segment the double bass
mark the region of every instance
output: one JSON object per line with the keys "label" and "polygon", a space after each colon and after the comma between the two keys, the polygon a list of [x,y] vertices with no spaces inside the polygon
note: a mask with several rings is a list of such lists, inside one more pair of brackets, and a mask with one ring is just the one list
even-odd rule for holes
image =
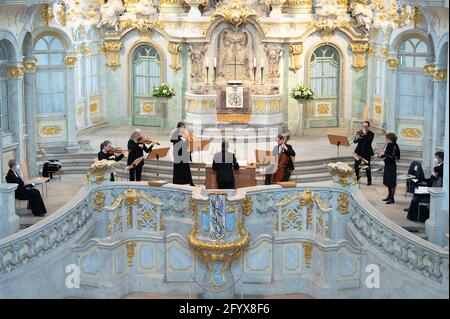
{"label": "double bass", "polygon": [[[272,176],[272,183],[275,183],[285,181],[286,173],[286,168],[288,164],[291,159],[291,156],[286,153],[284,151],[280,153],[278,157],[277,170]],[[286,144],[291,136],[286,136],[284,142],[284,144]]]}

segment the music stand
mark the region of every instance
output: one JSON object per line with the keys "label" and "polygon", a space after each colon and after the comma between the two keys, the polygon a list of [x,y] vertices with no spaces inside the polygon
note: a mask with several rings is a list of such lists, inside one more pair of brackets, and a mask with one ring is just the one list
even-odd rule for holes
{"label": "music stand", "polygon": [[159,159],[162,158],[166,157],[169,150],[169,147],[164,148],[152,149],[152,151],[148,154],[147,158],[150,159],[155,159],[156,157],[157,163],[156,172],[156,176],[159,177]]}
{"label": "music stand", "polygon": [[200,180],[200,165],[202,161],[202,151],[206,150],[208,146],[211,142],[211,140],[196,140],[192,139],[189,143],[190,153],[199,152],[200,157],[199,162],[197,167],[198,171],[197,178],[197,184],[199,184]]}
{"label": "music stand", "polygon": [[329,143],[332,145],[336,145],[337,147],[337,159],[339,159],[339,154],[340,146],[350,146],[348,138],[346,136],[342,136],[338,135],[328,134]]}
{"label": "music stand", "polygon": [[267,168],[274,164],[274,159],[272,153],[272,151],[268,150],[255,150],[255,153],[256,163],[261,165],[262,167],[263,172],[266,173],[266,170],[265,165],[267,165]]}

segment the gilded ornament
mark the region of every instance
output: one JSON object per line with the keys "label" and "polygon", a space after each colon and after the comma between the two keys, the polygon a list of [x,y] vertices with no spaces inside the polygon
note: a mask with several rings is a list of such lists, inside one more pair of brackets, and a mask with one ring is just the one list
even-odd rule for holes
{"label": "gilded ornament", "polygon": [[386,61],[387,64],[389,69],[392,70],[392,71],[397,69],[399,65],[399,59],[397,58],[388,58]]}
{"label": "gilded ornament", "polygon": [[386,60],[387,59],[388,59],[390,55],[390,51],[389,48],[382,48],[381,51],[381,57]]}
{"label": "gilded ornament", "polygon": [[431,63],[426,63],[423,68],[425,74],[429,76],[434,76],[436,69],[436,68],[435,64]]}
{"label": "gilded ornament", "polygon": [[329,114],[330,110],[330,105],[328,104],[318,104],[317,107],[317,112],[321,115]]}
{"label": "gilded ornament", "polygon": [[369,46],[367,52],[368,55],[370,56],[374,56],[376,54],[376,50],[374,46],[370,45]]}
{"label": "gilded ornament", "polygon": [[86,44],[83,44],[81,52],[83,56],[84,56],[88,55],[91,51],[90,52],[90,48],[89,44],[85,43]]}
{"label": "gilded ornament", "polygon": [[106,65],[114,70],[116,70],[120,65],[120,52],[123,47],[123,43],[120,41],[105,41],[102,45],[102,50],[107,56],[107,58]]}
{"label": "gilded ornament", "polygon": [[89,109],[90,113],[94,113],[98,112],[98,103],[96,102],[92,103],[91,103],[89,107]]}
{"label": "gilded ornament", "polygon": [[243,213],[245,216],[249,216],[250,215],[252,211],[252,207],[253,203],[252,198],[248,196],[247,195],[244,199],[243,204]]}
{"label": "gilded ornament", "polygon": [[88,172],[87,175],[88,182],[91,183],[101,184],[106,180],[110,178],[106,176],[110,175],[113,167],[116,163],[114,160],[102,160],[100,161],[96,160],[90,167]]}
{"label": "gilded ornament", "polygon": [[66,56],[64,59],[64,64],[69,68],[74,68],[76,64],[77,60],[77,57],[75,56]]}
{"label": "gilded ornament", "polygon": [[446,81],[447,79],[447,70],[445,69],[437,69],[434,74],[434,80],[437,81]]}
{"label": "gilded ornament", "polygon": [[153,113],[153,104],[149,102],[145,102],[147,103],[143,103],[142,108],[142,112],[146,114]]}
{"label": "gilded ornament", "polygon": [[32,73],[36,72],[37,68],[37,59],[33,58],[29,60],[24,60],[22,64],[23,68],[23,71],[27,73]]}
{"label": "gilded ornament", "polygon": [[349,199],[347,194],[339,194],[337,198],[338,203],[338,207],[337,210],[342,214],[347,214],[349,211]]}
{"label": "gilded ornament", "polygon": [[374,109],[376,114],[379,115],[382,113],[382,108],[380,104],[376,104]]}
{"label": "gilded ornament", "polygon": [[12,79],[17,79],[22,77],[24,69],[24,68],[22,65],[17,67],[13,66],[8,66],[7,69],[7,73],[9,78]]}
{"label": "gilded ornament", "polygon": [[57,16],[58,22],[59,22],[61,26],[66,26],[67,22],[67,17],[66,6],[64,2],[65,1],[61,1],[58,6],[59,6],[59,9],[56,14]]}
{"label": "gilded ornament", "polygon": [[401,131],[401,135],[406,138],[419,138],[423,136],[423,134],[421,130],[416,128],[405,128]]}
{"label": "gilded ornament", "polygon": [[45,126],[41,127],[40,131],[42,136],[56,136],[61,134],[62,132],[62,127],[58,125],[47,125],[49,126]]}
{"label": "gilded ornament", "polygon": [[369,49],[369,44],[367,43],[358,43],[354,44],[349,44],[350,49],[352,50],[353,56],[353,61],[352,66],[356,69],[361,69],[365,67],[366,67],[365,56],[366,53]]}
{"label": "gilded ornament", "polygon": [[52,4],[44,4],[41,14],[41,18],[42,17],[44,21],[47,26],[49,25],[54,16],[52,10]]}
{"label": "gilded ornament", "polygon": [[168,66],[175,71],[181,68],[181,59],[182,45],[177,43],[169,43],[168,50],[171,55],[172,59],[172,63]]}
{"label": "gilded ornament", "polygon": [[126,243],[127,253],[128,267],[132,267],[133,263],[133,259],[135,252],[136,242],[132,241]]}
{"label": "gilded ornament", "polygon": [[340,185],[345,187],[350,186],[352,186],[356,184],[356,176],[354,170],[347,164],[342,162],[339,162],[335,163],[329,163],[325,165],[329,171],[329,172],[332,176],[333,180],[333,182],[340,184]]}
{"label": "gilded ornament", "polygon": [[303,45],[301,44],[293,44],[289,45],[288,50],[290,57],[290,64],[289,69],[295,73],[295,72],[301,68],[300,57],[301,54],[303,50]]}
{"label": "gilded ornament", "polygon": [[311,243],[304,243],[303,245],[305,261],[305,266],[308,270],[311,266],[312,253],[313,247]]}
{"label": "gilded ornament", "polygon": [[93,198],[94,208],[94,210],[98,212],[102,210],[104,208],[105,204],[105,196],[103,192],[99,191],[96,191]]}
{"label": "gilded ornament", "polygon": [[242,4],[241,4],[239,0],[231,0],[228,4],[222,3],[214,13],[212,16],[213,20],[219,17],[229,24],[233,26],[237,31],[240,27],[248,22],[250,18],[257,18],[257,13],[253,10]]}

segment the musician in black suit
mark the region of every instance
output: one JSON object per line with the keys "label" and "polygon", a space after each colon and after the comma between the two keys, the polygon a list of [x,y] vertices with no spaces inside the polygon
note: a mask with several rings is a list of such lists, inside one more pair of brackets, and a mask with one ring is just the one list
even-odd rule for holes
{"label": "musician in black suit", "polygon": [[277,137],[277,145],[273,149],[272,153],[274,160],[274,165],[268,168],[268,173],[265,177],[265,185],[270,185],[272,182],[272,178],[273,174],[271,173],[276,173],[278,166],[278,161],[281,154],[284,153],[288,155],[289,159],[285,169],[283,182],[289,181],[291,173],[295,168],[293,162],[291,158],[297,156],[291,144],[287,144],[287,138],[280,134]]}
{"label": "musician in black suit", "polygon": [[35,189],[32,185],[26,185],[18,173],[16,172],[17,168],[17,164],[15,160],[11,159],[8,163],[9,169],[6,178],[7,183],[14,183],[19,185],[15,191],[15,198],[21,200],[28,200],[28,207],[32,210],[33,215],[41,217],[45,215],[47,211],[39,190]]}
{"label": "musician in black suit", "polygon": [[[372,147],[372,143],[374,138],[374,133],[370,129],[370,121],[364,121],[361,129],[354,138],[353,143],[357,143],[357,147],[355,149],[354,153],[358,155],[362,158],[367,161],[363,163],[366,167],[367,185],[372,185],[371,168],[370,161],[371,163],[371,157],[375,154]],[[360,159],[355,159],[354,167],[356,176],[359,182],[360,176],[360,167],[363,161]]]}
{"label": "musician in black suit", "polygon": [[[132,134],[128,143],[127,147],[129,152],[128,154],[127,165],[130,166],[132,165],[134,161],[144,156],[144,152],[150,153],[154,145],[155,144],[151,144],[148,148],[144,142],[144,138],[140,129],[135,129]],[[129,181],[141,181],[143,167],[144,165],[144,160],[142,159],[137,165],[133,165],[129,170]]]}
{"label": "musician in black suit", "polygon": [[239,169],[239,165],[236,159],[235,154],[228,151],[229,147],[229,142],[223,139],[221,146],[221,151],[215,154],[214,156],[212,168],[216,173],[216,178],[218,189],[235,189],[235,182],[234,171]]}
{"label": "musician in black suit", "polygon": [[[105,140],[100,146],[100,151],[98,154],[98,160],[113,160],[117,162],[123,159],[125,150],[124,152],[123,150],[120,154],[114,154],[114,148],[112,145],[111,141],[107,140]],[[115,181],[113,172],[111,175],[110,181]]]}
{"label": "musician in black suit", "polygon": [[190,168],[191,154],[189,150],[190,136],[189,132],[184,122],[179,122],[176,129],[171,132],[170,141],[173,145],[173,184],[179,184],[183,185],[188,184],[191,186],[195,186],[193,182],[192,176]]}

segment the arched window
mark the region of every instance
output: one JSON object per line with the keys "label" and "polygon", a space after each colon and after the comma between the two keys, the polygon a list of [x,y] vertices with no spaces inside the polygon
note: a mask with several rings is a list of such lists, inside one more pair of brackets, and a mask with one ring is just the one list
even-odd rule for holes
{"label": "arched window", "polygon": [[411,37],[400,43],[398,50],[398,57],[400,61],[399,65],[398,80],[399,92],[398,90],[399,116],[423,116],[424,104],[424,97],[425,77],[423,71],[423,67],[426,62],[427,50],[427,44],[422,40],[416,37]]}
{"label": "arched window", "polygon": [[322,45],[313,52],[310,62],[311,66],[310,76],[311,86],[315,95],[315,99],[312,103],[312,113],[310,119],[310,127],[333,127],[339,125],[339,97],[340,75],[340,68],[341,58],[339,53],[336,48],[330,45]]}
{"label": "arched window", "polygon": [[34,48],[34,54],[37,60],[38,67],[36,77],[37,109],[37,113],[61,113],[65,111],[65,66],[64,62],[65,52],[62,41],[58,38],[52,35],[46,35],[36,41]]}
{"label": "arched window", "polygon": [[8,99],[7,76],[7,64],[8,58],[6,48],[0,40],[0,120],[2,131],[9,131],[9,118]]}
{"label": "arched window", "polygon": [[[132,84],[133,123],[136,125],[145,125],[160,126],[163,120],[153,100],[152,96],[153,88],[161,83],[161,58],[159,53],[154,47],[149,44],[142,44],[133,51],[131,58]],[[142,106],[146,104],[152,105],[148,107],[149,110],[143,110]]]}
{"label": "arched window", "polygon": [[87,76],[89,79],[88,84],[89,82],[89,93],[92,97],[92,95],[98,95],[100,92],[100,57],[99,52],[100,46],[98,34],[95,30],[91,29],[88,33],[87,39],[90,51],[90,54],[87,61]]}

